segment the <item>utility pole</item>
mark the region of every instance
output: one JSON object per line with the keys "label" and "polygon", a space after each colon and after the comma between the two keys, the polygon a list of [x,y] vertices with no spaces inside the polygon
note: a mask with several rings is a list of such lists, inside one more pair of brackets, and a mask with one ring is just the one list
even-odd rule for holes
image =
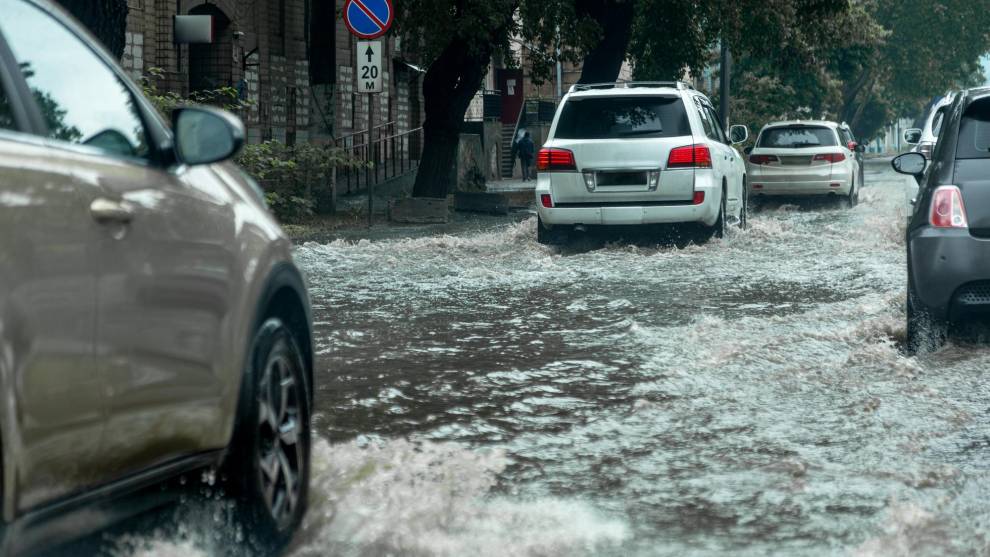
{"label": "utility pole", "polygon": [[720,97],[720,115],[723,125],[729,127],[729,111],[730,89],[731,63],[732,62],[731,55],[728,45],[724,39],[721,42]]}

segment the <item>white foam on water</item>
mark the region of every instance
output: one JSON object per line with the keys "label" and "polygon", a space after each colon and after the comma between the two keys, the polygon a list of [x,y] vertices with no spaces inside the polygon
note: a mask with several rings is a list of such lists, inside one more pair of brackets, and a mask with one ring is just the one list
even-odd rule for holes
{"label": "white foam on water", "polygon": [[309,511],[293,556],[352,555],[495,556],[508,555],[595,555],[596,550],[623,542],[630,534],[624,522],[607,517],[584,502],[551,498],[510,498],[490,493],[501,471],[510,463],[503,452],[496,450],[473,450],[456,443],[413,442],[397,439],[362,446],[352,443],[334,445],[321,441],[313,447],[313,478]]}
{"label": "white foam on water", "polygon": [[917,505],[908,503],[894,503],[889,507],[886,520],[881,534],[866,541],[851,552],[851,557],[911,557],[923,555],[943,555],[954,554],[951,538],[942,521],[933,513]]}

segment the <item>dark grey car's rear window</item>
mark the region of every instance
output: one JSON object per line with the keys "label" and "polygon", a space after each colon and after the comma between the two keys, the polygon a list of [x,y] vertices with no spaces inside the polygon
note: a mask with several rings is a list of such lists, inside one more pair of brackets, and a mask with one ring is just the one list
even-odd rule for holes
{"label": "dark grey car's rear window", "polygon": [[975,102],[968,107],[960,122],[959,133],[956,152],[956,159],[985,159],[990,158],[990,99],[986,99]]}
{"label": "dark grey car's rear window", "polygon": [[640,137],[673,137],[691,134],[686,112],[681,99],[676,97],[658,97],[638,96],[636,97],[601,97],[570,99],[564,105],[556,128],[555,137],[566,139],[598,139]]}
{"label": "dark grey car's rear window", "polygon": [[782,126],[765,129],[759,139],[758,147],[777,148],[797,148],[827,146],[836,146],[837,142],[834,131],[830,128],[819,126]]}

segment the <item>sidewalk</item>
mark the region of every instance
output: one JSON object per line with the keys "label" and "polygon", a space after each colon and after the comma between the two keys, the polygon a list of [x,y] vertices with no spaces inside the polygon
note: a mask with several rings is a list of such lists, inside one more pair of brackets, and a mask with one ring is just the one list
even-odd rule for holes
{"label": "sidewalk", "polygon": [[486,183],[486,189],[488,193],[497,193],[505,195],[509,200],[511,207],[528,207],[535,203],[535,190],[536,180],[530,180],[525,182],[520,179],[507,179],[496,181],[490,181]]}

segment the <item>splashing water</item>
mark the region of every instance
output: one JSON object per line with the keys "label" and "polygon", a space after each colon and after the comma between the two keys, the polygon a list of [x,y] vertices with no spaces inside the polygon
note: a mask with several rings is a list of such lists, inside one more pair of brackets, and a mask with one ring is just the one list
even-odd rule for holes
{"label": "splashing water", "polygon": [[[990,359],[987,347],[954,345],[920,359],[903,356],[904,238],[907,183],[879,166],[869,166],[860,205],[851,210],[806,203],[778,204],[752,216],[748,231],[733,231],[724,240],[683,248],[583,241],[563,252],[535,244],[535,219],[452,235],[307,244],[295,254],[307,273],[315,310],[318,362],[316,430],[327,440],[315,444],[311,510],[292,550],[292,555],[942,555],[987,553],[990,491],[987,388],[984,378]],[[161,543],[144,555],[191,554],[183,540]]]}

